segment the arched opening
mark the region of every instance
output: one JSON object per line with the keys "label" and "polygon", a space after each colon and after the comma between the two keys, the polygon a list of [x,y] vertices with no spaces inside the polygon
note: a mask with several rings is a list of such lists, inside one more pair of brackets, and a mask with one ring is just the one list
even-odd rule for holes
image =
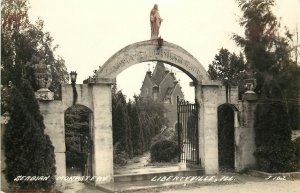
{"label": "arched opening", "polygon": [[[84,81],[86,91],[92,94],[89,102],[93,109],[94,117],[94,167],[95,175],[107,176],[106,180],[97,183],[103,183],[110,182],[116,179],[114,175],[113,158],[114,148],[113,144],[112,117],[112,94],[111,87],[116,81],[116,77],[122,72],[133,65],[145,62],[151,62],[156,61],[171,65],[181,70],[192,79],[192,84],[188,84],[194,87],[195,102],[199,101],[198,124],[194,128],[199,130],[198,142],[199,152],[198,154],[201,164],[205,169],[206,174],[214,174],[218,172],[217,154],[217,133],[215,129],[217,126],[217,111],[218,97],[215,97],[220,91],[221,84],[217,81],[210,80],[208,73],[201,64],[190,54],[182,48],[174,44],[164,41],[163,44],[158,44],[156,40],[147,40],[149,41],[138,42],[125,47],[119,51],[106,61],[95,73],[93,77],[90,77]],[[156,87],[156,85],[152,85],[151,91],[160,91],[161,89]],[[177,170],[185,164],[180,164],[180,167],[176,166]],[[79,97],[78,101],[85,99]],[[145,93],[150,94],[150,89]],[[102,100],[97,100],[100,95]],[[208,133],[203,131],[208,129]],[[209,113],[204,115],[205,111]],[[194,149],[192,145],[190,150]],[[185,123],[189,123],[186,119]]]}
{"label": "arched opening", "polygon": [[67,176],[92,176],[93,171],[92,164],[93,159],[92,158],[93,153],[92,130],[92,111],[85,106],[81,105],[74,105],[70,107],[65,111],[65,134],[66,156],[66,166]]}
{"label": "arched opening", "polygon": [[218,107],[218,148],[219,166],[221,171],[232,170],[235,168],[235,155],[234,134],[234,111],[231,105],[229,104],[224,104]]}
{"label": "arched opening", "polygon": [[[192,79],[179,69],[172,65],[159,61],[152,61],[137,64],[132,66],[125,70],[117,76],[117,92],[113,90],[112,115],[114,154],[114,162],[125,165],[122,167],[115,167],[114,173],[117,175],[124,174],[130,174],[136,171],[140,168],[144,169],[145,174],[156,166],[158,172],[160,168],[174,170],[178,170],[179,152],[178,131],[176,130],[177,118],[177,95],[182,99],[190,100],[192,104],[195,99],[195,88],[191,87],[190,83]],[[137,97],[131,98],[132,94],[125,92],[129,84],[131,88],[138,85]],[[186,121],[189,126],[194,129],[198,129],[193,124],[194,120],[190,115],[185,115],[190,119]],[[137,69],[143,77],[139,80],[135,80]],[[131,156],[131,160],[128,159],[126,165],[124,159]],[[129,118],[124,120],[122,117],[128,114]],[[189,157],[198,157],[193,154],[189,154]],[[187,87],[190,90],[185,90],[181,87]],[[126,94],[126,102],[122,97]],[[167,119],[167,122],[162,121],[163,118]],[[193,135],[194,142],[197,136]],[[190,135],[193,132],[185,132]],[[126,81],[126,85],[121,83]],[[118,91],[122,89],[122,94]]]}

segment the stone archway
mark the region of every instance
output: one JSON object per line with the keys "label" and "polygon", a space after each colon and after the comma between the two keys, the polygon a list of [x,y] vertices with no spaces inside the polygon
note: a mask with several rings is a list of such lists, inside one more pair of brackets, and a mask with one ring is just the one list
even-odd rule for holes
{"label": "stone archway", "polygon": [[131,66],[140,63],[150,61],[161,61],[172,65],[178,68],[184,72],[194,81],[208,81],[210,80],[209,76],[207,72],[200,62],[189,53],[181,47],[172,43],[165,41],[164,40],[162,45],[159,45],[158,40],[149,40],[135,43],[127,46],[120,50],[111,57],[100,67],[96,74],[96,79],[93,80],[97,82],[97,78],[102,80],[107,79],[114,79],[120,73]]}
{"label": "stone archway", "polygon": [[[160,40],[151,40],[139,42],[126,46],[111,57],[101,66],[94,76],[83,82],[93,87],[93,96],[100,98],[102,102],[105,102],[110,105],[103,108],[97,105],[98,101],[97,98],[93,98],[94,110],[94,132],[95,136],[102,136],[99,138],[107,137],[105,138],[111,140],[109,145],[99,140],[95,137],[94,143],[95,151],[95,175],[99,176],[110,176],[109,179],[113,181],[113,158],[108,156],[112,154],[112,123],[111,104],[109,104],[111,99],[110,85],[114,83],[117,75],[131,66],[140,63],[150,61],[162,61],[178,68],[187,74],[193,81],[195,89],[195,97],[200,105],[198,120],[200,124],[198,129],[199,137],[199,157],[206,174],[217,174],[219,169],[218,162],[218,158],[217,113],[217,108],[219,104],[219,98],[224,95],[226,99],[225,92],[222,96],[222,91],[220,82],[210,80],[207,72],[198,60],[181,47],[177,45],[158,39]],[[104,148],[106,152],[111,152],[105,154],[106,156],[100,155]],[[103,163],[103,158],[107,167],[104,168],[99,164]]]}
{"label": "stone archway", "polygon": [[[187,74],[193,81],[195,89],[195,96],[200,106],[198,119],[199,143],[199,157],[206,174],[215,174],[219,172],[218,157],[218,147],[217,112],[218,106],[226,101],[225,89],[219,81],[211,81],[206,71],[199,61],[180,46],[160,40],[151,40],[134,43],[125,47],[119,51],[110,58],[100,68],[93,77],[89,77],[83,84],[76,84],[77,96],[76,104],[81,104],[87,107],[93,112],[92,125],[92,135],[94,155],[93,156],[93,175],[96,184],[103,184],[113,182],[113,152],[112,129],[112,101],[111,84],[114,84],[116,76],[124,70],[135,64],[148,61],[161,61],[177,67]],[[66,172],[65,165],[65,154],[64,121],[63,119],[65,110],[72,105],[73,88],[69,83],[62,85],[62,99],[59,101],[40,101],[40,105],[46,127],[46,131],[49,135],[55,147],[56,158],[57,162],[58,176],[65,176]],[[237,91],[232,91],[230,95],[232,103],[237,103]]]}

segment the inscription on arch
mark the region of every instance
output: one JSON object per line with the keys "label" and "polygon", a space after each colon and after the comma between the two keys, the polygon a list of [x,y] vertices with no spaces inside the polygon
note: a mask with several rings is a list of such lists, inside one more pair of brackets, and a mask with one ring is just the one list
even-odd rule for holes
{"label": "inscription on arch", "polygon": [[97,73],[97,77],[102,78],[114,78],[120,73],[124,70],[133,65],[138,63],[150,61],[161,61],[176,66],[182,70],[194,80],[209,80],[209,76],[203,66],[190,54],[182,48],[174,44],[172,44],[165,41],[163,47],[158,47],[157,42],[153,40],[148,40],[150,41],[139,42],[128,46],[122,49],[114,55],[99,69]]}

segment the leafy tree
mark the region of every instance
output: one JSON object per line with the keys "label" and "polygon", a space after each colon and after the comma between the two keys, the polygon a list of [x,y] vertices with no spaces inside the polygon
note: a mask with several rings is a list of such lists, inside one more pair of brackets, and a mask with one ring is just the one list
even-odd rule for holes
{"label": "leafy tree", "polygon": [[241,53],[238,57],[235,53],[230,53],[227,49],[221,48],[219,52],[215,57],[214,61],[209,65],[209,69],[208,72],[210,76],[213,80],[221,80],[225,85],[239,86],[239,90],[240,94],[245,92],[244,91],[243,80],[246,76],[245,72],[246,68],[243,55]]}
{"label": "leafy tree", "polygon": [[[290,45],[292,36],[287,29],[283,37],[281,34],[280,24],[275,16],[272,12],[272,8],[275,4],[275,0],[237,0],[238,4],[242,11],[243,15],[239,24],[245,28],[245,36],[243,37],[236,34],[233,37],[237,44],[243,48],[247,63],[247,68],[248,76],[252,77],[255,76],[258,82],[258,85],[256,89],[257,93],[261,94],[265,97],[270,98],[283,98],[283,89],[287,88],[288,83],[285,82],[279,85],[278,81],[282,76],[284,72],[288,71],[288,67],[296,63],[291,58],[291,53],[292,49]],[[281,89],[273,88],[277,87]]]}
{"label": "leafy tree", "polygon": [[[55,184],[55,180],[54,176],[56,172],[55,163],[54,147],[52,145],[49,136],[44,133],[45,127],[43,123],[43,118],[40,113],[38,104],[36,100],[32,89],[28,81],[24,80],[21,83],[20,88],[13,86],[10,91],[8,102],[8,111],[10,115],[10,119],[5,130],[4,135],[5,162],[6,164],[5,173],[7,181],[12,185],[16,185],[22,188],[49,188]],[[13,181],[18,176],[49,176],[48,181]]]}
{"label": "leafy tree", "polygon": [[2,64],[1,73],[1,80],[2,84],[7,85],[10,80],[16,85],[19,85],[22,78],[29,80],[34,90],[37,90],[37,86],[34,74],[34,65],[38,63],[43,59],[47,65],[50,65],[53,80],[50,88],[55,94],[55,98],[59,98],[60,84],[66,82],[68,78],[68,74],[63,59],[55,56],[54,52],[57,47],[52,45],[53,39],[48,32],[43,32],[44,24],[42,20],[38,20],[35,25],[30,23],[28,17],[28,0],[4,0],[1,4],[2,18],[1,23],[2,27],[1,34],[1,40],[2,44],[1,51],[1,66]]}
{"label": "leafy tree", "polygon": [[259,95],[260,102],[255,111],[256,150],[255,154],[259,168],[266,171],[289,171],[293,170],[293,156],[294,154],[291,139],[291,127],[287,112],[287,103],[286,99],[292,95],[287,95],[288,91],[291,91],[290,82],[285,81],[292,77],[290,69],[296,63],[292,60],[290,43],[291,35],[287,30],[283,36],[281,35],[280,24],[275,16],[272,12],[272,8],[275,4],[275,0],[237,0],[239,6],[242,10],[243,16],[240,23],[245,29],[245,36],[243,37],[235,34],[233,38],[243,49],[247,62],[247,68],[248,76],[256,78],[258,83],[256,91]]}

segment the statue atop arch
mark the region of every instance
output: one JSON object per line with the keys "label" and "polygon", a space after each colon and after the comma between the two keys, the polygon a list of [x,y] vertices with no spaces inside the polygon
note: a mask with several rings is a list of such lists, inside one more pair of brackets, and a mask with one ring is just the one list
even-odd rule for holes
{"label": "statue atop arch", "polygon": [[161,25],[161,23],[163,20],[160,16],[158,8],[158,6],[159,5],[155,4],[150,13],[150,17],[151,31],[151,39],[158,39],[159,31],[159,29]]}

